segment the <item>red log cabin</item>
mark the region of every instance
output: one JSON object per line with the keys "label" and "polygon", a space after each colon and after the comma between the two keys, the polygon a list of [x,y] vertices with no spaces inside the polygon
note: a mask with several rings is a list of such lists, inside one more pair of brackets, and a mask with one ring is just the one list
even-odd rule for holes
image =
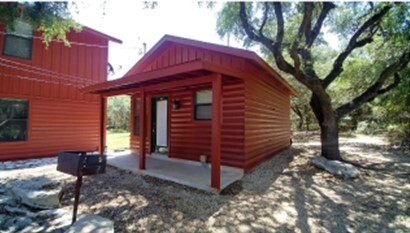
{"label": "red log cabin", "polygon": [[211,187],[220,189],[220,166],[225,165],[241,168],[246,171],[277,153],[289,147],[291,134],[290,127],[290,98],[297,93],[266,63],[254,53],[249,51],[166,35],[138,62],[133,66],[123,78],[89,86],[83,91],[108,96],[127,94],[132,96],[131,107],[131,131],[130,146],[132,151],[138,153],[140,169],[145,169],[145,161],[146,153],[165,151],[170,158],[174,158],[199,161],[200,155],[206,155],[211,165]]}
{"label": "red log cabin", "polygon": [[54,156],[61,150],[101,150],[104,143],[100,136],[104,134],[104,115],[101,111],[101,105],[105,104],[104,100],[98,95],[85,94],[80,89],[85,86],[107,80],[108,45],[109,41],[121,43],[120,40],[86,27],[80,32],[71,32],[67,34],[67,39],[72,42],[70,47],[56,41],[51,42],[47,48],[42,42],[41,32],[34,32],[29,24],[17,21],[13,32],[6,32],[5,27],[0,25],[0,161],[49,156]]}

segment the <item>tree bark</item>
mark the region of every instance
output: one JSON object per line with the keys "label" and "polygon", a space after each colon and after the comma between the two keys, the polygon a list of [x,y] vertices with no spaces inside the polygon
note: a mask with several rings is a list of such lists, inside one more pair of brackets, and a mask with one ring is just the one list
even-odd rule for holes
{"label": "tree bark", "polygon": [[310,104],[313,111],[318,121],[320,127],[321,133],[321,156],[322,156],[330,160],[335,160],[344,161],[340,155],[339,146],[339,127],[338,120],[332,108],[324,108],[322,102],[318,96],[312,93]]}
{"label": "tree bark", "polygon": [[303,130],[304,120],[303,114],[302,113],[298,106],[297,105],[290,108],[292,108],[292,109],[298,117],[299,119],[298,125],[297,128],[299,131]]}

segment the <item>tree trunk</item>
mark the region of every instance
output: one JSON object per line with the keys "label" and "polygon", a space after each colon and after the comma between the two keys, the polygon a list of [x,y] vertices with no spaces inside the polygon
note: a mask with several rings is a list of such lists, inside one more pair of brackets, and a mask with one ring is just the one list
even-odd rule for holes
{"label": "tree trunk", "polygon": [[297,127],[298,131],[302,131],[303,129],[304,121],[304,117],[298,106],[294,106],[293,108],[292,106],[292,109],[298,117],[299,119],[298,125]]}
{"label": "tree trunk", "polygon": [[315,115],[319,123],[321,131],[321,155],[326,158],[330,160],[335,160],[344,161],[340,155],[339,146],[339,129],[338,120],[334,113],[333,109],[329,106],[325,107],[324,101],[321,101],[317,95],[312,94],[312,96],[310,104]]}
{"label": "tree trunk", "polygon": [[339,122],[335,121],[331,124],[326,125],[320,124],[321,134],[321,155],[326,158],[332,160],[338,160],[343,161],[343,160],[340,155],[339,146],[339,138],[338,123]]}

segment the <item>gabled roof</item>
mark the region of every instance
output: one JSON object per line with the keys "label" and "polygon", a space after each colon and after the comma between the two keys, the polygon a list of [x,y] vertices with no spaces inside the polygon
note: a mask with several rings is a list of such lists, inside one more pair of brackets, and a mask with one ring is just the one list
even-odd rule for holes
{"label": "gabled roof", "polygon": [[128,76],[136,74],[140,72],[142,68],[151,63],[157,57],[158,53],[164,51],[162,48],[169,46],[174,43],[184,45],[190,46],[234,56],[240,57],[249,60],[253,62],[259,66],[263,69],[269,74],[273,76],[287,88],[290,90],[293,95],[297,95],[297,92],[284,80],[280,76],[277,72],[254,52],[252,51],[221,45],[189,39],[170,35],[166,35],[146,53],[143,58],[136,63],[124,76]]}
{"label": "gabled roof", "polygon": [[221,73],[229,76],[243,79],[250,76],[243,71],[237,70],[210,62],[206,60],[196,60],[172,66],[151,71],[144,71],[144,69],[156,59],[170,46],[176,44],[198,48],[241,58],[254,64],[266,73],[273,79],[281,83],[293,95],[297,95],[297,92],[274,70],[255,53],[247,50],[235,48],[198,41],[169,35],[165,35],[154,47],[125,74],[122,78],[92,85],[82,89],[86,92],[93,93],[104,93],[125,90],[145,85],[150,85],[161,82],[167,82],[171,80],[180,79],[209,74],[209,72]]}

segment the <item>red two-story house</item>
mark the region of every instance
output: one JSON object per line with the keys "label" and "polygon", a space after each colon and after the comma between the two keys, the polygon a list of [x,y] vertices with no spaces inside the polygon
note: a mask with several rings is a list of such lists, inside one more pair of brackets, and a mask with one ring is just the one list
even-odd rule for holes
{"label": "red two-story house", "polygon": [[47,47],[42,41],[41,32],[35,32],[31,26],[19,20],[15,25],[14,31],[7,31],[4,25],[0,25],[0,161],[56,155],[61,150],[101,150],[104,143],[101,138],[105,115],[101,108],[106,102],[97,95],[86,94],[80,91],[82,87],[107,80],[108,45],[109,41],[121,43],[118,39],[109,36],[86,27],[80,32],[71,32],[66,36],[72,45],[66,46],[61,42],[55,40]]}

